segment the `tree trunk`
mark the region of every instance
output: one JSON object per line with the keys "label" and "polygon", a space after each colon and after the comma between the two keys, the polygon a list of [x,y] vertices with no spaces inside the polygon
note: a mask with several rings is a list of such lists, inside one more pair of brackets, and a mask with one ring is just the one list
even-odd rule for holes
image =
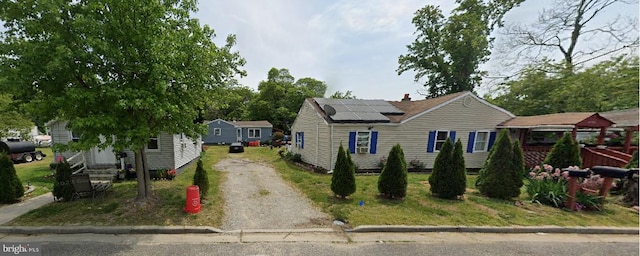
{"label": "tree trunk", "polygon": [[144,149],[137,150],[135,154],[136,164],[136,170],[138,186],[138,195],[136,200],[141,201],[148,199],[151,195],[151,184],[149,171],[147,166],[146,155]]}

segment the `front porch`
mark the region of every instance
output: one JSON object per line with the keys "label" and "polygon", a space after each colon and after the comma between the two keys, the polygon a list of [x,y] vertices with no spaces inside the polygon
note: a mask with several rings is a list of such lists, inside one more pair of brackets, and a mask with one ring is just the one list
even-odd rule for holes
{"label": "front porch", "polygon": [[[572,132],[573,138],[580,142],[582,162],[582,168],[588,168],[599,165],[604,166],[624,167],[630,160],[634,151],[638,150],[637,141],[632,144],[635,133],[638,129],[637,121],[621,120],[622,125],[618,125],[612,120],[605,118],[597,113],[560,113],[546,115],[522,117],[517,117],[497,126],[500,128],[510,129],[512,138],[520,140],[523,150],[526,166],[531,167],[541,164],[557,140],[566,132]],[[624,143],[619,143],[620,136],[624,136]],[[633,118],[633,115],[626,114],[625,119]],[[614,137],[618,143],[613,142]],[[634,118],[638,119],[637,113]]]}

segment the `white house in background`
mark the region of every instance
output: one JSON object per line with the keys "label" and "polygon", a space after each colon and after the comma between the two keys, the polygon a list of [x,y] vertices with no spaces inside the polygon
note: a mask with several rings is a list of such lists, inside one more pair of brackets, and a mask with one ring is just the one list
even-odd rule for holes
{"label": "white house in background", "polygon": [[[157,137],[152,139],[145,148],[149,170],[172,169],[176,169],[184,166],[199,157],[202,149],[202,139],[192,140],[182,134],[162,134]],[[95,147],[83,153],[86,165],[89,169],[114,168],[120,163],[115,153],[126,153],[125,163],[130,164],[135,168],[135,153],[129,149],[122,152],[114,152],[111,147],[101,150]],[[66,144],[71,141],[79,139],[66,127],[67,122],[55,120],[47,123],[47,126],[51,129],[52,144]],[[77,153],[72,152],[54,152],[55,160],[59,155],[69,158]]]}
{"label": "white house in background", "polygon": [[27,134],[23,134],[21,131],[13,129],[9,129],[7,132],[7,137],[3,138],[0,138],[1,141],[8,141],[13,140],[17,141],[28,140],[32,140],[37,136],[39,135],[38,127],[37,126],[33,126],[28,132]]}
{"label": "white house in background", "polygon": [[300,154],[304,162],[330,170],[334,168],[338,149],[341,144],[352,153],[353,162],[361,169],[377,169],[382,157],[386,157],[394,144],[400,144],[404,152],[406,162],[418,160],[425,164],[426,168],[432,168],[435,159],[442,145],[447,138],[455,140],[460,139],[464,146],[466,164],[466,168],[481,168],[495,139],[496,133],[496,125],[515,117],[512,113],[489,103],[470,92],[462,92],[431,99],[411,101],[408,94],[400,101],[310,98],[306,99],[298,113],[291,130],[293,135],[292,152]]}

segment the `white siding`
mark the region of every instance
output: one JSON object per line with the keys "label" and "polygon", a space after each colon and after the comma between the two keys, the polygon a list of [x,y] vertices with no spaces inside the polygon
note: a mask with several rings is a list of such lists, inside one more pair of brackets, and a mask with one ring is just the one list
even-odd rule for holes
{"label": "white siding", "polygon": [[173,135],[173,150],[175,162],[173,168],[179,168],[187,164],[200,156],[202,146],[200,138],[196,139],[195,141],[185,136],[177,135]]}
{"label": "white siding", "polygon": [[[474,97],[468,96],[459,99],[407,122],[402,124],[394,140],[397,143],[401,143],[404,151],[407,162],[412,160],[417,159],[425,163],[427,168],[432,168],[437,152],[429,153],[426,152],[428,141],[428,132],[434,130],[445,130],[456,131],[456,140],[460,140],[463,146],[465,160],[467,168],[481,168],[487,156],[487,152],[466,153],[468,138],[470,132],[478,130],[485,130],[496,131],[496,125],[507,120],[512,118],[510,115],[480,101]],[[463,104],[466,98],[468,104]]]}
{"label": "white siding", "polygon": [[[291,129],[292,149],[292,153],[296,153],[301,154],[303,161],[310,164],[323,167],[324,168],[330,170],[328,164],[330,160],[329,143],[330,139],[329,128],[324,121],[318,114],[308,101],[305,100]],[[300,148],[296,146],[295,135],[298,132],[304,132],[304,148]]]}

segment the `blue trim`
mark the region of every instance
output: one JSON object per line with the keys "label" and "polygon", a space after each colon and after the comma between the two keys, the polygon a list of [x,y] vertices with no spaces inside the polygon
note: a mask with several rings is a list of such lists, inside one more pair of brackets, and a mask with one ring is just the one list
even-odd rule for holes
{"label": "blue trim", "polygon": [[435,143],[436,131],[429,131],[428,139],[427,152],[427,153],[431,153],[434,152]]}
{"label": "blue trim", "polygon": [[351,154],[355,154],[356,146],[356,132],[349,132],[349,150]]}
{"label": "blue trim", "polygon": [[469,133],[469,138],[468,140],[467,151],[465,152],[469,153],[473,153],[475,141],[476,132],[474,131],[473,131]]}
{"label": "blue trim", "polygon": [[372,131],[371,134],[370,152],[370,154],[376,154],[377,142],[378,135],[378,131]]}
{"label": "blue trim", "polygon": [[490,132],[489,140],[487,150],[490,150],[492,147],[494,143],[496,138],[496,134],[498,133],[494,132]]}
{"label": "blue trim", "polygon": [[455,144],[456,142],[456,131],[449,131],[449,137],[451,140],[452,144]]}
{"label": "blue trim", "polygon": [[301,149],[304,149],[304,132],[300,132],[301,140]]}

